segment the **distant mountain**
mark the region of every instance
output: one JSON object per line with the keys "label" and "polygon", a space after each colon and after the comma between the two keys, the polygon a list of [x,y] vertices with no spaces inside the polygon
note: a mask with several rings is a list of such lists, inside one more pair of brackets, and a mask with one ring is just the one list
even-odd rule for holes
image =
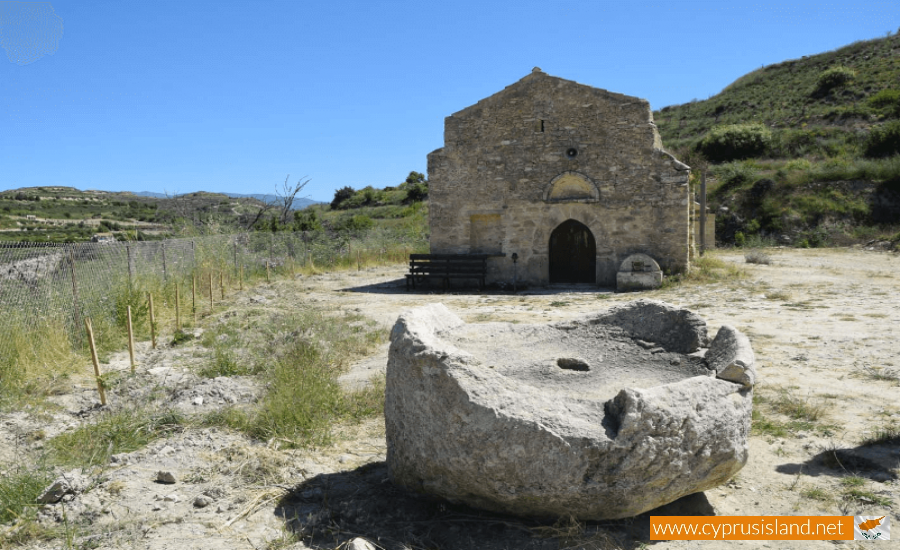
{"label": "distant mountain", "polygon": [[[227,193],[216,193],[233,198],[253,198],[265,202],[270,202],[275,201],[279,198],[275,195],[269,194],[249,194]],[[320,204],[319,202],[303,198],[295,198],[293,205],[292,210],[301,210],[313,204]],[[135,195],[157,198],[166,198],[171,196],[164,193],[149,192],[134,192]],[[192,193],[180,193],[175,196],[187,195]]]}

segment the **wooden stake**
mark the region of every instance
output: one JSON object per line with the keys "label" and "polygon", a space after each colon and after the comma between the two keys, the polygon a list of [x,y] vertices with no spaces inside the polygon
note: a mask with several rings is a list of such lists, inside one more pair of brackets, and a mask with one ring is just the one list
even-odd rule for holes
{"label": "wooden stake", "polygon": [[100,372],[99,362],[96,350],[93,332],[90,318],[85,316],[85,322],[90,348],[93,365],[97,384],[98,392],[100,396],[101,405],[105,406],[107,403]]}
{"label": "wooden stake", "polygon": [[156,343],[155,320],[154,309],[152,293],[148,293],[149,307],[149,313],[151,334],[152,348],[156,350]]}
{"label": "wooden stake", "polygon": [[197,312],[196,305],[196,275],[192,273],[192,310],[193,320],[196,324],[196,316]]}
{"label": "wooden stake", "polygon": [[240,290],[243,291],[243,277],[244,279],[243,270],[243,264],[241,264],[240,267],[240,276],[239,274],[240,279],[239,280]]}
{"label": "wooden stake", "polygon": [[700,208],[699,223],[699,234],[700,238],[699,249],[699,255],[703,257],[706,247],[706,198],[706,169],[701,172]]}
{"label": "wooden stake", "polygon": [[176,281],[175,288],[175,302],[176,324],[176,330],[181,330],[180,315],[180,308],[179,291],[179,287]]}
{"label": "wooden stake", "polygon": [[72,284],[73,298],[73,315],[76,328],[79,323],[80,309],[80,304],[78,292],[75,265],[74,247],[70,251],[70,267]]}
{"label": "wooden stake", "polygon": [[134,342],[132,320],[131,306],[127,306],[127,319],[128,341],[130,360],[131,369],[132,375],[135,371],[134,348]]}
{"label": "wooden stake", "polygon": [[224,275],[223,272],[220,272],[220,282],[221,296],[224,301],[225,295]]}
{"label": "wooden stake", "polygon": [[212,279],[212,272],[210,271],[208,275],[209,292],[210,304],[210,312],[212,312],[214,304],[213,286]]}
{"label": "wooden stake", "polygon": [[267,259],[266,261],[266,273],[267,283],[271,282],[270,281],[269,265],[269,261]]}

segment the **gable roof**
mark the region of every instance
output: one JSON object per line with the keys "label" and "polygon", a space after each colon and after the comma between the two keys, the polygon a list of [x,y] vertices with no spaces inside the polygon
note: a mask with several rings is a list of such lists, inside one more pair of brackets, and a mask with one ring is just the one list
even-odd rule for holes
{"label": "gable roof", "polygon": [[549,75],[542,71],[539,67],[535,67],[529,74],[500,91],[480,100],[476,103],[452,114],[451,116],[463,116],[474,110],[486,107],[501,101],[507,96],[521,92],[523,88],[527,88],[537,83],[548,80],[555,82],[559,86],[572,86],[580,88],[584,91],[591,93],[600,99],[611,100],[622,102],[639,102],[646,103],[649,111],[649,102],[641,98],[626,95],[590,86],[573,81]]}

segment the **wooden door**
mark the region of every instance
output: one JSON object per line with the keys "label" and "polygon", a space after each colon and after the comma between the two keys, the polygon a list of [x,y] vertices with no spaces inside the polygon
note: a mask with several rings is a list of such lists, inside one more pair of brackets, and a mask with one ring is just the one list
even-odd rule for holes
{"label": "wooden door", "polygon": [[561,224],[551,233],[549,247],[549,269],[550,283],[596,283],[596,245],[594,237],[588,227],[576,220],[568,220]]}

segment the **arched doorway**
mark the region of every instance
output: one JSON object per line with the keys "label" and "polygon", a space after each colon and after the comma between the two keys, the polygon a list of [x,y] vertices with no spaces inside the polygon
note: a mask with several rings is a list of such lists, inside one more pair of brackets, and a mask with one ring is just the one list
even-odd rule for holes
{"label": "arched doorway", "polygon": [[562,223],[551,233],[549,245],[549,273],[550,283],[596,283],[596,245],[594,237],[589,228],[580,222],[571,219]]}

